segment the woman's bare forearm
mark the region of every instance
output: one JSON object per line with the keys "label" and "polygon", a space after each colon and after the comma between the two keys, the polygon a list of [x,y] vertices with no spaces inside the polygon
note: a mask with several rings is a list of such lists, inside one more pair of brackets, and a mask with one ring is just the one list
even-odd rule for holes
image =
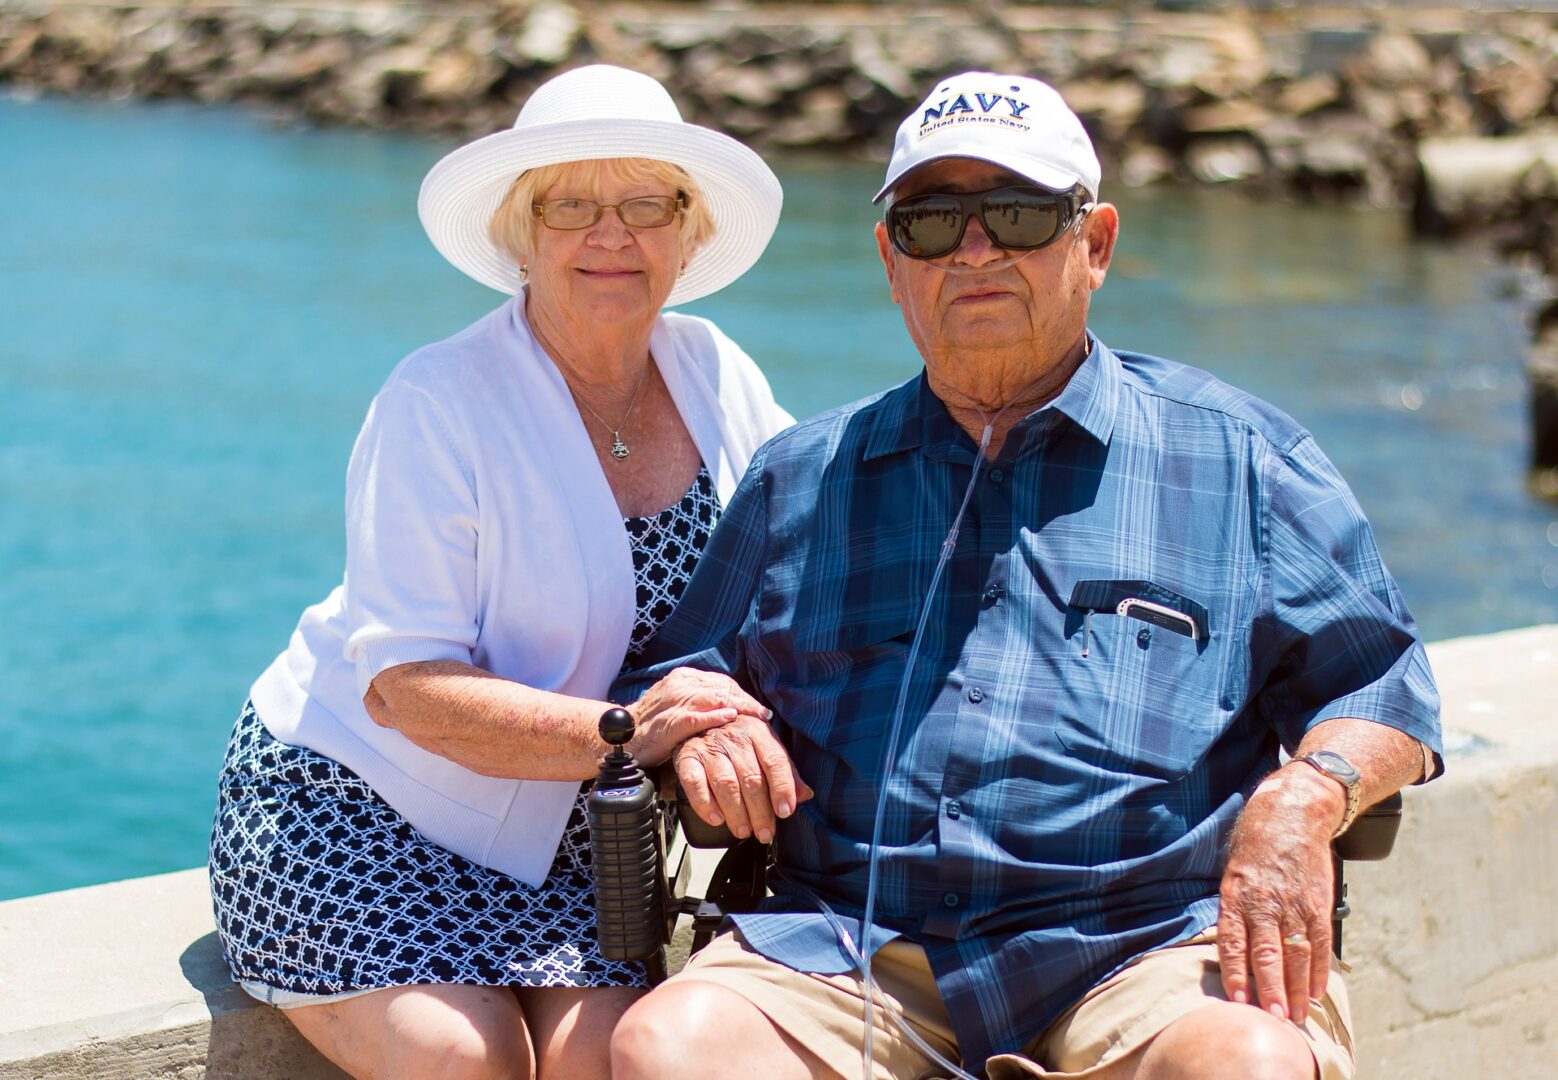
{"label": "woman's bare forearm", "polygon": [[610,704],[532,688],[457,661],[427,661],[394,666],[376,675],[363,701],[375,723],[395,729],[422,748],[484,775],[518,779],[582,780],[594,777],[604,746],[598,733],[599,716]]}

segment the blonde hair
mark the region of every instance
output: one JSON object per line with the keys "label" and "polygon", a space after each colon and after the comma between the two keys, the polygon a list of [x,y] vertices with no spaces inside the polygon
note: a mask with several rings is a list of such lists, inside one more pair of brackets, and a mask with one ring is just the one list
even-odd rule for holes
{"label": "blonde hair", "polygon": [[611,158],[569,162],[538,167],[522,173],[514,180],[489,222],[489,236],[497,247],[523,268],[533,247],[538,223],[532,208],[540,196],[565,176],[575,176],[582,185],[598,189],[605,173],[626,182],[662,182],[685,194],[687,205],[681,224],[680,238],[682,261],[684,266],[715,233],[714,220],[695,182],[682,168],[668,162],[638,158]]}

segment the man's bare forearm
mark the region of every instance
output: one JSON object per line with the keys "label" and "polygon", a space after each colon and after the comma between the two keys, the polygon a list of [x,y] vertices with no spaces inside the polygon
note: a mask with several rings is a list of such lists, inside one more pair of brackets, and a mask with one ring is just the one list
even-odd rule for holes
{"label": "man's bare forearm", "polygon": [[[1347,759],[1360,773],[1359,809],[1368,807],[1423,777],[1426,765],[1431,759],[1419,741],[1387,725],[1354,718],[1339,718],[1323,722],[1307,732],[1297,748],[1297,757],[1320,750],[1332,750]],[[1341,784],[1326,777],[1306,765],[1290,763],[1262,782],[1256,794],[1280,792],[1289,796],[1302,796],[1313,805],[1314,814],[1329,825],[1331,834],[1341,822],[1346,808],[1346,794]]]}

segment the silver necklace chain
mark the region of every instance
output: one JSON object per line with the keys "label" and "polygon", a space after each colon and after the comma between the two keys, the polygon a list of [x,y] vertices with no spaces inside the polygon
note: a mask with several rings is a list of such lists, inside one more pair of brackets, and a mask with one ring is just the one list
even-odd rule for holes
{"label": "silver necklace chain", "polygon": [[653,361],[652,355],[647,358],[619,424],[614,426],[607,421],[586,401],[566,375],[576,375],[571,365],[562,360],[560,354],[549,346],[539,329],[531,325],[532,332],[537,342],[565,375],[565,380],[576,402],[580,405],[612,435],[613,441],[609,451],[615,460],[623,460],[629,456],[630,450],[621,437],[620,430],[626,423],[634,407]]}
{"label": "silver necklace chain", "polygon": [[615,427],[607,421],[582,397],[577,390],[570,386],[576,401],[612,435],[613,441],[609,451],[615,459],[620,460],[627,458],[630,452],[629,448],[621,438],[620,430],[630,416],[648,373],[652,359],[645,363],[621,421]]}

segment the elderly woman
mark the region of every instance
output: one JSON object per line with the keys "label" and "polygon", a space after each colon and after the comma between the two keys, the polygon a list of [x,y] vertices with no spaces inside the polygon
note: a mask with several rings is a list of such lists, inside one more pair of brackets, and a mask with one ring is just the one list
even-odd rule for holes
{"label": "elderly woman", "polygon": [[[685,123],[661,85],[633,71],[598,65],[562,74],[534,92],[512,129],[459,148],[432,168],[418,206],[431,240],[460,270],[515,297],[458,334],[413,353],[391,375],[369,411],[347,473],[347,556],[343,585],[303,615],[287,649],[255,683],[224,760],[210,862],[216,920],[233,975],[251,994],[278,1007],[324,1055],[358,1077],[605,1076],[609,1030],[645,982],[640,965],[603,960],[596,947],[582,782],[593,776],[603,747],[596,732],[609,682],[652,636],[677,602],[721,507],[760,443],[791,422],[748,357],[708,321],[660,310],[713,292],[739,277],[762,253],[777,221],[782,194],[775,176],[751,150],[716,132]],[[658,763],[684,738],[763,707],[718,675],[678,671],[634,707],[638,758]]]}

